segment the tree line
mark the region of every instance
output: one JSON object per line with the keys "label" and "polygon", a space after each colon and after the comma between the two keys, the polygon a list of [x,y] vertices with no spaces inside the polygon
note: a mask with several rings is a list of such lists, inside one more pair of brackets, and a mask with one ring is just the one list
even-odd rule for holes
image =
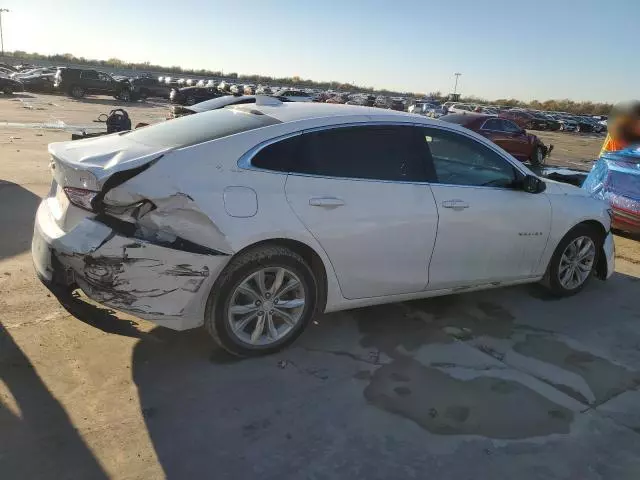
{"label": "tree line", "polygon": [[[52,62],[71,63],[96,67],[108,67],[116,69],[128,69],[146,71],[161,71],[169,74],[234,79],[245,83],[266,84],[275,84],[303,88],[329,89],[356,92],[368,92],[388,96],[409,96],[419,98],[424,97],[424,93],[401,92],[365,87],[337,81],[319,82],[308,79],[303,79],[298,76],[288,77],[276,77],[260,75],[249,75],[205,69],[186,69],[179,66],[165,66],[153,64],[149,62],[136,63],[123,61],[117,58],[110,58],[106,60],[88,59],[84,57],[77,57],[70,53],[47,55],[16,50],[12,52],[5,52],[5,56],[12,57],[16,60],[31,62],[42,60]],[[499,99],[491,101],[473,96],[460,98],[459,102],[496,105],[527,108],[538,110],[567,112],[574,114],[608,115],[613,105],[609,103],[601,103],[586,101],[578,102],[567,99],[552,99],[543,101],[535,100],[528,102],[515,99]],[[427,94],[428,97],[444,101],[447,97],[438,91]]]}

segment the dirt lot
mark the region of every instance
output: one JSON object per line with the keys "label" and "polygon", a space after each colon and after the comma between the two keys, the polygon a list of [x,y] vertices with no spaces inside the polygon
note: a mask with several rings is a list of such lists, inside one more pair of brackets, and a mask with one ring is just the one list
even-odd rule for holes
{"label": "dirt lot", "polygon": [[[81,297],[60,303],[34,278],[29,251],[34,211],[50,184],[46,143],[69,139],[70,131],[0,125],[0,479],[119,479],[192,478],[239,479],[330,478],[405,479],[409,478],[635,479],[640,475],[640,308],[640,247],[633,239],[617,238],[617,273],[606,283],[595,281],[579,296],[555,302],[534,285],[363,309],[324,316],[290,349],[268,358],[236,361],[218,351],[202,330],[176,333],[92,304]],[[75,101],[62,97],[40,95],[0,100],[0,122],[44,124],[64,130],[65,125],[89,125],[98,114],[114,108],[115,102],[106,98]],[[589,168],[602,138],[556,133],[542,135],[545,141],[556,144],[552,163]],[[126,107],[135,122],[159,121],[167,115],[167,105],[152,103]]]}

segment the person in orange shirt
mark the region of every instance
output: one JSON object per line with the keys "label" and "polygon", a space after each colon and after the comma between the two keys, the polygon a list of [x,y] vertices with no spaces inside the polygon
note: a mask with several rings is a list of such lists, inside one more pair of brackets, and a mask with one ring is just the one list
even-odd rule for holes
{"label": "person in orange shirt", "polygon": [[608,152],[621,150],[632,144],[640,143],[640,101],[621,103],[614,108],[608,120],[608,133],[601,150],[600,155]]}

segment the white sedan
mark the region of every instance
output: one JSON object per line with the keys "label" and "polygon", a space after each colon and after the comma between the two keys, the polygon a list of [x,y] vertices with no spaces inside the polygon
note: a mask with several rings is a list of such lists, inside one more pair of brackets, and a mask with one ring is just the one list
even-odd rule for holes
{"label": "white sedan", "polygon": [[78,287],[98,302],[177,330],[204,326],[225,349],[240,356],[270,353],[291,343],[317,313],[502,286],[542,281],[556,296],[574,295],[594,276],[605,279],[612,275],[614,252],[608,206],[577,188],[541,179],[493,143],[459,126],[405,113],[358,106],[281,102],[271,97],[258,97],[257,102],[195,114],[133,131],[49,146],[54,182],[37,213],[31,254],[39,277],[57,292]]}

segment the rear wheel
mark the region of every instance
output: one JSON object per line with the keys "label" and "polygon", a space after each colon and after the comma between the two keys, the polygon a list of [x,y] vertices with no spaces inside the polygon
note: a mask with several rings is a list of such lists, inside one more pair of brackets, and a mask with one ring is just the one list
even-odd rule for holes
{"label": "rear wheel", "polygon": [[217,342],[227,351],[237,356],[256,356],[272,353],[289,345],[300,335],[315,313],[318,295],[318,286],[312,270],[300,256],[289,249],[277,246],[268,246],[248,251],[233,259],[218,278],[208,299],[205,317],[205,327]]}
{"label": "rear wheel", "polygon": [[80,98],[84,97],[85,93],[85,89],[83,87],[79,86],[75,85],[77,86],[73,86],[70,90],[70,95],[75,98]]}
{"label": "rear wheel", "polygon": [[602,237],[596,229],[585,225],[579,225],[570,231],[559,243],[550,261],[543,283],[553,294],[560,297],[574,295],[584,288],[592,276],[598,262],[602,241]]}

